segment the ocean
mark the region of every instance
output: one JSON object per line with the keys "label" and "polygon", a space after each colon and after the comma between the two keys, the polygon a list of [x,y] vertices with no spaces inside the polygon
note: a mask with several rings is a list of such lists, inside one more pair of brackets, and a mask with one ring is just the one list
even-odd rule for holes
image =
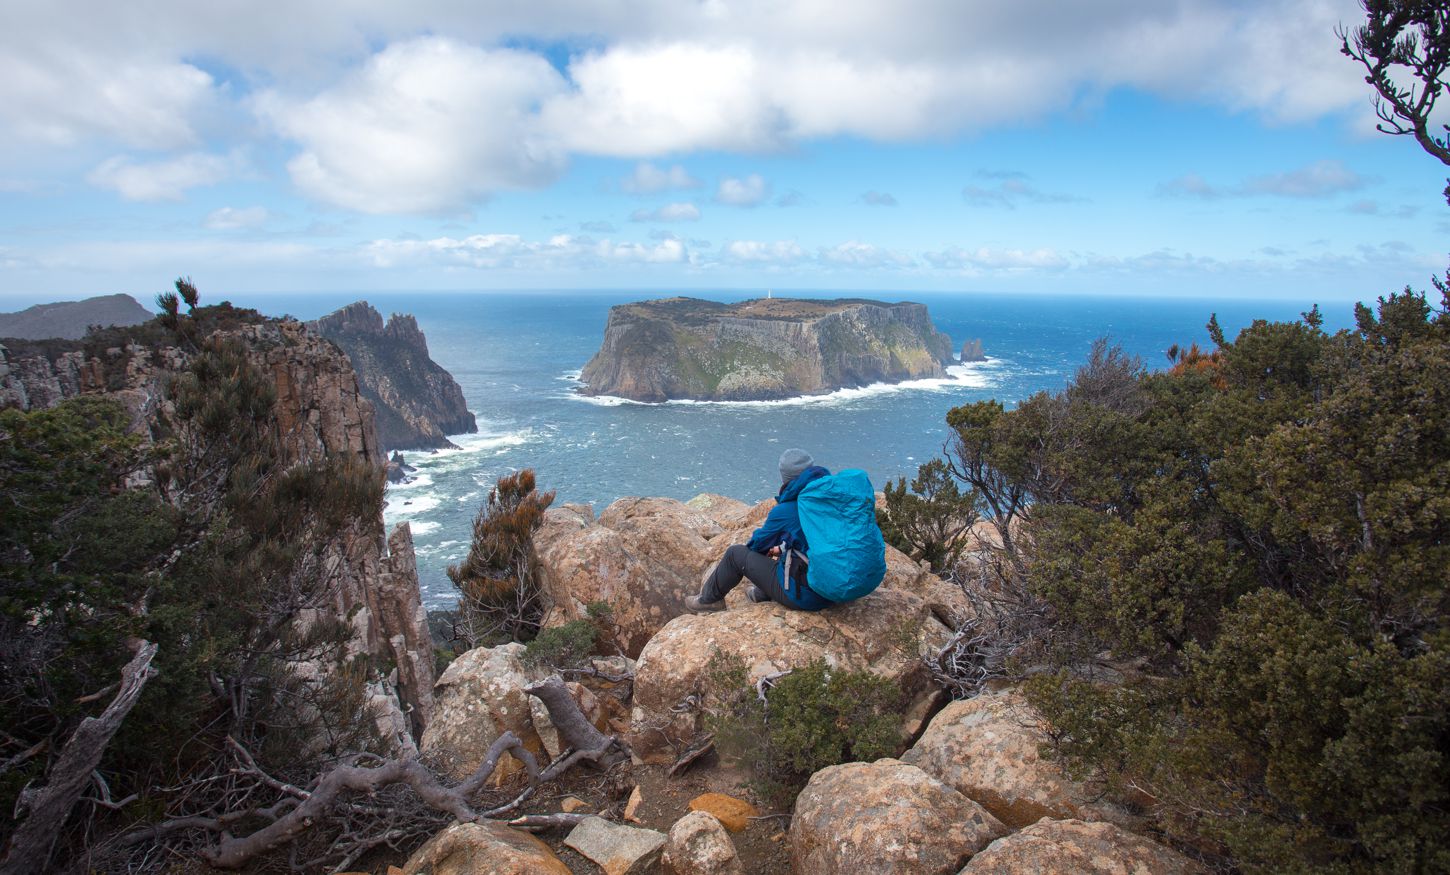
{"label": "ocean", "polygon": [[[778,485],[777,458],[788,447],[803,447],[828,469],[863,468],[878,488],[941,453],[949,408],[991,397],[1009,405],[1040,390],[1060,389],[1084,361],[1095,338],[1105,335],[1153,369],[1167,366],[1165,352],[1173,343],[1208,345],[1205,323],[1214,311],[1230,338],[1254,319],[1295,320],[1313,301],[1149,299],[880,292],[792,293],[796,296],[923,301],[938,329],[950,335],[957,351],[966,339],[981,338],[988,361],[950,367],[948,378],[838,391],[830,395],[778,402],[670,403],[652,406],[615,399],[590,399],[576,393],[578,372],[599,347],[610,305],[663,294],[610,292],[444,293],[370,294],[365,298],[383,313],[412,313],[427,337],[432,358],[454,375],[479,423],[479,433],[451,437],[459,449],[403,454],[418,469],[411,483],[388,487],[386,523],[411,522],[425,604],[431,608],[450,607],[457,597],[444,569],[465,556],[473,519],[498,476],[533,467],[541,489],[556,491],[556,503],[581,502],[600,510],[622,496],[662,496],[685,500],[701,493],[717,493],[752,503],[773,495]],[[310,320],[357,299],[329,293],[286,296],[233,297],[234,302]],[[1326,329],[1345,327],[1353,321],[1348,304],[1325,308]],[[694,292],[698,296],[729,302],[754,295]]]}

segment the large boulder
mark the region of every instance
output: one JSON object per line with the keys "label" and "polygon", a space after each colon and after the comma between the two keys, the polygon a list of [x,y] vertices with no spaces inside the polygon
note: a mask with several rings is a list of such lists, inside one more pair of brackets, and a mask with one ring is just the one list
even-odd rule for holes
{"label": "large boulder", "polygon": [[570,870],[544,843],[530,834],[518,831],[496,821],[480,821],[471,823],[455,823],[436,835],[416,851],[403,866],[403,875],[570,875]]}
{"label": "large boulder", "polygon": [[772,603],[751,604],[740,598],[730,610],[702,615],[683,615],[669,622],[646,646],[637,662],[630,739],[635,755],[647,762],[668,762],[695,737],[700,728],[700,694],[716,680],[711,675],[721,654],[742,659],[751,683],[771,674],[805,666],[820,658],[833,668],[871,672],[891,680],[913,701],[936,692],[920,658],[939,649],[950,634],[919,597],[895,590],[879,590],[865,598],[818,612],[793,611]]}
{"label": "large boulder", "polygon": [[1081,875],[1197,875],[1204,871],[1200,866],[1168,848],[1109,823],[1044,819],[1020,831],[996,841],[971,859],[958,875],[1028,875],[1032,873],[1077,873]]}
{"label": "large boulder", "polygon": [[712,560],[708,539],[721,533],[721,526],[707,515],[675,500],[658,498],[624,498],[613,503],[592,522],[576,511],[546,517],[547,523],[534,537],[551,607],[547,622],[556,625],[584,615],[587,604],[601,600],[611,606],[616,645],[633,658],[655,633],[671,619],[685,612],[684,598],[699,591],[702,573]]}
{"label": "large boulder", "polygon": [[[535,678],[522,661],[525,648],[523,644],[512,643],[492,648],[474,648],[453,661],[438,680],[434,690],[435,706],[434,717],[425,730],[420,747],[423,754],[440,771],[456,781],[467,777],[481,764],[490,745],[506,731],[513,731],[532,753],[545,749],[533,722],[530,697],[523,691]],[[506,755],[495,774],[501,779],[521,765]]]}
{"label": "large boulder", "polygon": [[1044,817],[1116,822],[1131,826],[1133,819],[1125,810],[1100,800],[1100,794],[1069,778],[1056,764],[1040,756],[1040,749],[1048,740],[1042,717],[1017,692],[1009,690],[953,702],[935,716],[918,742],[901,757],[976,801],[1009,826],[1020,829]]}
{"label": "large boulder", "polygon": [[705,811],[693,811],[674,823],[669,832],[662,859],[663,869],[676,875],[745,875],[745,871],[729,833],[718,819]]}
{"label": "large boulder", "polygon": [[791,854],[794,871],[816,875],[871,873],[911,875],[948,875],[957,871],[967,859],[1007,831],[1003,824],[973,801],[915,767],[891,758],[869,763],[846,763],[817,771],[797,798],[790,830]]}

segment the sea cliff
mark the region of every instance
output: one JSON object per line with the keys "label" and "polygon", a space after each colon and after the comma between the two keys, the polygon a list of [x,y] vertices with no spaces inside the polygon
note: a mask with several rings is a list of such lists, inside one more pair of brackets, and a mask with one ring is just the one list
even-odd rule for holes
{"label": "sea cliff", "polygon": [[846,387],[944,376],[943,365],[952,361],[951,339],[934,328],[924,304],[889,303],[860,299],[813,300],[768,298],[729,304],[678,297],[622,305],[611,308],[601,348],[580,373],[584,394],[616,396],[648,403],[680,399],[720,401],[767,400],[825,393]]}
{"label": "sea cliff", "polygon": [[311,323],[318,333],[340,346],[355,367],[362,395],[374,405],[378,440],[385,450],[437,449],[453,446],[445,435],[477,432],[477,425],[454,378],[430,358],[426,338],[411,315],[393,314],[385,324],[379,312],[362,300]]}

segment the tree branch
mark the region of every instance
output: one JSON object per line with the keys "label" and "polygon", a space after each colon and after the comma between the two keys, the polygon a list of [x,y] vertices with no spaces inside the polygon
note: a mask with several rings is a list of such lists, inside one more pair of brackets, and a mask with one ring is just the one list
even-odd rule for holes
{"label": "tree branch", "polygon": [[22,800],[29,809],[29,815],[14,833],[9,851],[0,865],[0,875],[25,875],[46,870],[55,841],[71,810],[95,771],[108,744],[134,705],[154,672],[150,667],[159,646],[142,640],[134,656],[123,669],[120,688],[115,697],[99,717],[84,719],[66,744],[50,774],[48,784],[40,790],[22,794]]}

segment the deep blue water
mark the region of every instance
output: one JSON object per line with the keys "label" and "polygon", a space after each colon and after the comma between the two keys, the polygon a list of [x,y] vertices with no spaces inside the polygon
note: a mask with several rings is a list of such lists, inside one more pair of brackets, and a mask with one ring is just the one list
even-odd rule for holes
{"label": "deep blue water", "polygon": [[[527,293],[368,295],[380,312],[412,312],[427,336],[432,356],[455,376],[478,420],[479,434],[455,437],[460,450],[404,454],[419,470],[415,482],[389,489],[386,522],[411,521],[425,600],[431,606],[450,605],[455,595],[443,569],[465,555],[472,518],[497,477],[524,467],[535,468],[541,488],[556,490],[559,502],[588,502],[598,511],[621,496],[654,495],[685,499],[707,491],[753,502],[772,495],[777,487],[776,461],[785,447],[803,447],[828,468],[863,467],[878,487],[940,453],[950,407],[990,397],[1010,404],[1040,389],[1059,389],[1082,363],[1096,337],[1107,335],[1154,369],[1167,365],[1164,352],[1172,343],[1208,342],[1204,324],[1214,311],[1230,337],[1255,318],[1294,319],[1313,302],[1173,300],[878,292],[850,296],[926,302],[936,326],[951,336],[957,350],[966,338],[982,338],[989,362],[953,368],[953,379],[839,392],[831,396],[788,402],[642,405],[586,399],[574,393],[572,379],[600,344],[609,305],[656,294],[531,292]],[[233,296],[234,302],[312,319],[354,300],[344,295]],[[1328,330],[1350,322],[1348,304],[1325,311]],[[713,293],[700,296],[733,301],[748,296]]]}

